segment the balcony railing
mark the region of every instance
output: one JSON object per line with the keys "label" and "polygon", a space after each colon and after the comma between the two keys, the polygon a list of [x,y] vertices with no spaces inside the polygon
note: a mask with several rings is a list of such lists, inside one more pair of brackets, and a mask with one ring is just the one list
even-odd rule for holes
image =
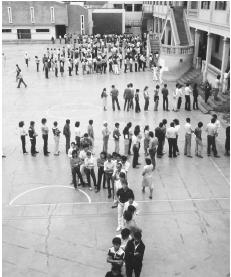
{"label": "balcony railing", "polygon": [[143,12],[146,13],[151,13],[152,15],[153,11],[153,5],[145,4],[143,4]]}
{"label": "balcony railing", "polygon": [[197,9],[188,9],[187,11],[187,15],[191,17],[198,17],[199,10]]}
{"label": "balcony railing", "polygon": [[174,46],[166,45],[162,44],[161,47],[161,53],[169,55],[188,55],[193,54],[194,47],[193,45],[187,46]]}

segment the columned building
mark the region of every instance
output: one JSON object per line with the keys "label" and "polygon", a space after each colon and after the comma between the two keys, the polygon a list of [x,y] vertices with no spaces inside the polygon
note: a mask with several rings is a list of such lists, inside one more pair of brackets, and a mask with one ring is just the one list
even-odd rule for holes
{"label": "columned building", "polygon": [[214,84],[217,75],[220,74],[223,81],[225,73],[229,73],[230,69],[230,1],[144,1],[143,6],[143,12],[149,14],[147,28],[149,32],[160,35],[163,45],[174,46],[174,22],[170,27],[170,24],[165,24],[167,17],[169,16],[170,10],[180,6],[182,7],[186,16],[186,23],[189,27],[191,37],[194,48],[193,52],[192,67],[201,68],[203,75],[203,80],[207,80],[213,84]]}

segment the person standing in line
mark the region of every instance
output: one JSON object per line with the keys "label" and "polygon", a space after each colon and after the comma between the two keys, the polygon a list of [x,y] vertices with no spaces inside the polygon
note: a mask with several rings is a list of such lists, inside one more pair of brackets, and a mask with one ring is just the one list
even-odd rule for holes
{"label": "person standing in line", "polygon": [[74,129],[76,144],[79,149],[80,147],[80,142],[81,136],[80,123],[78,120],[75,124],[75,129]]}
{"label": "person standing in line", "polygon": [[191,143],[192,133],[194,133],[194,131],[192,129],[190,122],[191,122],[190,118],[186,118],[185,130],[186,131],[185,135],[185,139],[184,154],[185,155],[188,157],[192,158],[191,151]]}
{"label": "person standing in line", "polygon": [[135,277],[140,277],[141,272],[142,268],[142,264],[145,248],[145,246],[142,240],[142,235],[140,231],[136,231],[133,235],[133,239],[129,241],[128,242],[125,249],[125,256],[126,272],[126,276],[128,277],[132,277],[133,271],[135,272]]}
{"label": "person standing in line", "polygon": [[[112,265],[111,272],[113,272],[112,276],[118,277],[122,276],[121,273],[121,271],[124,261],[125,254],[123,249],[121,247],[121,239],[117,237],[115,237],[114,239],[113,237],[112,243],[113,247],[110,248],[108,252],[107,261],[109,263]],[[106,277],[110,276],[109,277],[111,276],[109,275],[107,272]]]}
{"label": "person standing in line", "polygon": [[197,85],[195,82],[193,89],[193,107],[194,111],[196,108],[198,111],[198,90]]}
{"label": "person standing in line", "polygon": [[153,187],[153,179],[152,174],[155,168],[151,160],[152,159],[146,158],[145,160],[146,164],[143,169],[142,176],[143,176],[142,185],[142,192],[145,193],[145,187],[149,187],[150,193],[149,199],[152,199]]}
{"label": "person standing in line", "polygon": [[58,63],[56,59],[55,61],[55,66],[54,64],[55,70],[55,77],[58,77]]}
{"label": "person standing in line", "polygon": [[103,110],[106,111],[107,111],[107,98],[108,94],[107,93],[106,88],[104,88],[101,94],[102,102],[103,106]]}
{"label": "person standing in line", "polygon": [[163,134],[163,140],[162,151],[162,155],[166,153],[164,150],[165,140],[166,134],[167,124],[167,120],[165,119],[162,120],[163,125],[162,129],[161,127]]}
{"label": "person standing in line", "polygon": [[106,160],[106,153],[101,151],[100,156],[97,160],[98,173],[97,182],[97,191],[98,193],[101,189],[101,184],[103,178],[103,189],[105,189],[106,188],[105,183],[106,185],[106,181],[104,169],[104,164]]}
{"label": "person standing in line", "polygon": [[204,91],[205,89],[205,102],[206,104],[211,94],[211,88],[212,90],[211,86],[207,80],[205,83]]}
{"label": "person standing in line", "polygon": [[128,126],[130,126],[128,130],[129,132],[129,142],[128,151],[128,155],[131,155],[131,151],[132,141],[133,134],[132,130],[131,126],[132,128],[132,123],[130,123],[130,125]]}
{"label": "person standing in line", "polygon": [[220,100],[218,99],[218,95],[221,89],[222,85],[221,80],[220,81],[221,77],[221,76],[222,75],[218,74],[216,80],[215,80],[214,95],[214,100],[216,101]]}
{"label": "person standing in line", "polygon": [[77,57],[75,57],[74,62],[75,70],[75,74],[78,75],[79,63],[79,58]]}
{"label": "person standing in line", "polygon": [[47,123],[47,119],[45,118],[44,117],[41,121],[42,125],[41,129],[42,133],[42,137],[44,142],[43,150],[44,154],[44,156],[49,156],[50,151],[49,153],[48,148],[48,134],[49,130],[46,124]]}
{"label": "person standing in line", "polygon": [[116,89],[114,85],[112,85],[112,89],[110,93],[110,94],[112,98],[112,107],[114,112],[115,110],[115,101],[117,105],[117,109],[120,110],[120,107],[118,99],[119,92],[117,88]]}
{"label": "person standing in line", "polygon": [[24,83],[22,72],[21,74],[21,70],[20,69],[18,76],[18,80],[19,80],[17,88],[20,88],[21,83],[23,83],[26,89],[27,85],[25,82]]}
{"label": "person standing in line", "polygon": [[160,85],[163,84],[163,77],[164,69],[161,65],[159,68],[159,77]]}
{"label": "person standing in line", "polygon": [[171,122],[170,125],[171,126],[167,129],[166,136],[168,140],[169,146],[169,158],[176,157],[177,157],[176,152],[176,141],[177,133],[175,128],[174,127],[174,122]]}
{"label": "person standing in line", "polygon": [[132,163],[133,167],[134,168],[138,167],[136,166],[140,164],[138,163],[139,153],[139,145],[138,136],[140,132],[135,128],[134,135],[133,134],[132,139],[133,149],[132,147],[133,153],[133,159]]}
{"label": "person standing in line", "polygon": [[139,89],[136,89],[135,98],[135,112],[138,113],[141,111],[139,101]]}
{"label": "person standing in line", "polygon": [[145,86],[143,93],[145,102],[144,111],[148,111],[149,103],[149,99],[148,86]]}
{"label": "person standing in line", "polygon": [[110,132],[108,128],[108,123],[105,121],[103,125],[102,133],[103,137],[103,152],[109,153],[108,152],[108,144]]}
{"label": "person standing in line", "polygon": [[115,123],[115,128],[113,132],[113,136],[115,143],[115,152],[119,154],[119,149],[120,151],[119,145],[120,137],[121,135],[119,129],[119,125],[120,125],[119,123]]}
{"label": "person standing in line", "polygon": [[187,83],[185,89],[185,110],[190,111],[191,111],[191,104],[190,93],[192,92],[189,86],[189,83]]}
{"label": "person standing in line", "polygon": [[157,146],[159,145],[158,140],[155,136],[154,138],[154,134],[151,130],[149,133],[150,140],[149,143],[149,153],[151,161],[153,166],[153,170],[154,170],[156,166],[156,162],[155,157],[157,150]]}
{"label": "person standing in line", "polygon": [[63,59],[61,60],[60,61],[60,71],[61,77],[63,77],[64,69],[64,63]]}
{"label": "person standing in line", "polygon": [[49,77],[48,76],[49,68],[48,63],[49,62],[45,61],[44,66],[45,74],[45,78],[48,79]]}
{"label": "person standing in line", "polygon": [[24,56],[26,65],[28,68],[29,62],[29,58],[28,51],[27,53],[26,51]]}
{"label": "person standing in line", "polygon": [[23,154],[28,154],[28,152],[26,150],[26,136],[28,135],[25,130],[24,127],[24,121],[20,121],[19,124],[20,137],[21,139],[22,144],[22,148]]}
{"label": "person standing in line", "polygon": [[77,186],[76,173],[78,177],[82,186],[84,186],[84,184],[82,176],[80,170],[81,159],[79,157],[79,150],[73,150],[72,152],[70,161],[72,174],[72,184],[74,184],[74,188],[77,189]]}
{"label": "person standing in line", "polygon": [[92,190],[91,184],[91,180],[90,178],[91,176],[94,184],[95,191],[97,191],[97,187],[95,173],[94,169],[95,165],[95,159],[90,151],[87,151],[87,157],[85,158],[84,165],[84,170],[87,177],[88,187],[89,185],[89,190]]}
{"label": "person standing in line", "polygon": [[128,123],[123,130],[124,142],[124,154],[127,158],[128,155],[129,145],[129,128],[131,127],[131,123]]}
{"label": "person standing in line", "polygon": [[207,155],[210,156],[211,154],[210,155],[211,150],[211,146],[212,146],[212,150],[214,155],[214,157],[218,158],[220,157],[217,152],[216,145],[216,136],[218,135],[217,133],[217,129],[215,124],[216,120],[214,117],[212,117],[211,122],[207,124],[206,130],[207,134]]}
{"label": "person standing in line", "polygon": [[118,189],[117,193],[116,194],[118,205],[118,226],[116,230],[117,232],[124,228],[123,216],[124,208],[126,202],[130,200],[128,199],[134,198],[134,194],[132,190],[129,187],[128,189],[128,184],[127,180],[123,178],[124,179],[121,179],[122,188]]}
{"label": "person standing in line", "polygon": [[165,136],[163,132],[163,122],[160,122],[158,127],[155,128],[155,136],[158,140],[157,154],[157,158],[161,158],[163,154],[162,155],[163,149],[163,141],[165,138]]}
{"label": "person standing in line", "polygon": [[154,62],[153,71],[153,81],[156,82],[158,81],[157,72],[157,68],[155,63]]}
{"label": "person standing in line", "polygon": [[28,132],[30,138],[31,144],[31,154],[32,156],[36,156],[37,152],[38,153],[40,152],[36,151],[36,136],[38,136],[34,129],[35,123],[36,122],[32,121],[31,120],[30,125]]}
{"label": "person standing in line", "polygon": [[162,88],[163,102],[163,110],[169,111],[168,106],[168,95],[169,93],[167,88],[167,84],[164,84],[164,87]]}
{"label": "person standing in line", "polygon": [[135,92],[134,94],[133,84],[131,82],[130,84],[131,96],[130,100],[130,104],[129,105],[130,109],[132,109],[133,111],[134,107],[134,101],[133,103],[134,96]]}
{"label": "person standing in line", "polygon": [[174,127],[176,131],[176,151],[177,155],[180,155],[178,144],[178,140],[180,127],[180,124],[178,119],[174,119],[173,121],[174,123]]}
{"label": "person standing in line", "polygon": [[63,135],[65,136],[66,140],[66,154],[68,154],[68,151],[70,147],[70,140],[71,136],[70,125],[70,121],[71,120],[67,119],[63,129]]}
{"label": "person standing in line", "polygon": [[88,135],[91,140],[92,144],[92,149],[94,146],[94,135],[93,124],[93,120],[89,120],[89,124],[87,130]]}
{"label": "person standing in line", "polygon": [[128,84],[126,89],[124,90],[124,94],[123,96],[125,101],[124,104],[124,112],[126,108],[126,104],[127,106],[127,111],[129,111],[130,104],[131,94],[130,84]]}
{"label": "person standing in line", "polygon": [[35,56],[35,60],[37,72],[39,72],[39,67],[40,59],[39,61],[38,56]]}
{"label": "person standing in line", "polygon": [[203,158],[202,153],[203,146],[202,141],[202,130],[203,124],[204,123],[200,122],[198,123],[198,127],[196,127],[194,133],[196,137],[195,139],[196,143],[195,150],[195,155],[201,158]]}
{"label": "person standing in line", "polygon": [[145,156],[148,156],[148,150],[150,137],[149,136],[149,125],[146,125],[144,129],[144,150]]}
{"label": "person standing in line", "polygon": [[104,163],[104,171],[107,184],[108,192],[108,199],[110,199],[112,195],[111,194],[111,193],[113,189],[113,178],[112,178],[114,170],[115,170],[115,163],[112,159],[112,156],[109,154],[108,153],[107,159]]}
{"label": "person standing in line", "polygon": [[58,124],[56,120],[53,124],[53,128],[52,129],[54,137],[55,147],[54,154],[55,156],[59,156],[60,150],[59,152],[59,147],[60,135],[61,131],[58,128]]}
{"label": "person standing in line", "polygon": [[159,97],[159,92],[160,86],[158,85],[156,85],[156,89],[154,91],[154,111],[158,111]]}
{"label": "person standing in line", "polygon": [[72,70],[71,59],[68,59],[67,66],[68,66],[69,76],[72,76],[71,71],[72,73]]}
{"label": "person standing in line", "polygon": [[173,92],[173,108],[172,110],[176,112],[178,111],[178,106],[179,96],[178,98],[179,94],[179,90],[178,88],[179,84],[177,82],[176,87],[176,88]]}
{"label": "person standing in line", "polygon": [[177,105],[177,109],[180,110],[182,102],[183,94],[183,90],[182,85],[179,84],[178,87],[178,98]]}

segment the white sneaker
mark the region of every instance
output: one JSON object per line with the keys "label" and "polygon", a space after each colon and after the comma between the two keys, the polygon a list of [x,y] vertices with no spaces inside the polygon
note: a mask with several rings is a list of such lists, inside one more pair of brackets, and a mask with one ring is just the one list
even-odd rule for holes
{"label": "white sneaker", "polygon": [[121,230],[121,227],[118,226],[116,230],[117,232]]}

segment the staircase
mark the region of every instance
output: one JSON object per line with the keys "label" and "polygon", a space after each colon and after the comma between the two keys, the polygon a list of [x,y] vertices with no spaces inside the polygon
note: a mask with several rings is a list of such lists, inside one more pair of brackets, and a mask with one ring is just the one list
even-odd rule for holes
{"label": "staircase", "polygon": [[151,35],[150,34],[150,39],[151,53],[154,54],[159,53],[160,51],[160,41],[159,36]]}
{"label": "staircase", "polygon": [[199,70],[194,69],[190,69],[189,71],[184,74],[179,78],[177,82],[181,85],[183,86],[187,83],[191,84],[193,83],[197,83],[202,81],[201,71]]}
{"label": "staircase", "polygon": [[174,6],[173,9],[174,16],[177,28],[178,34],[180,40],[180,44],[181,46],[185,45],[189,45],[189,43],[186,30],[184,21],[183,17],[184,15],[183,11],[183,7],[179,6]]}

